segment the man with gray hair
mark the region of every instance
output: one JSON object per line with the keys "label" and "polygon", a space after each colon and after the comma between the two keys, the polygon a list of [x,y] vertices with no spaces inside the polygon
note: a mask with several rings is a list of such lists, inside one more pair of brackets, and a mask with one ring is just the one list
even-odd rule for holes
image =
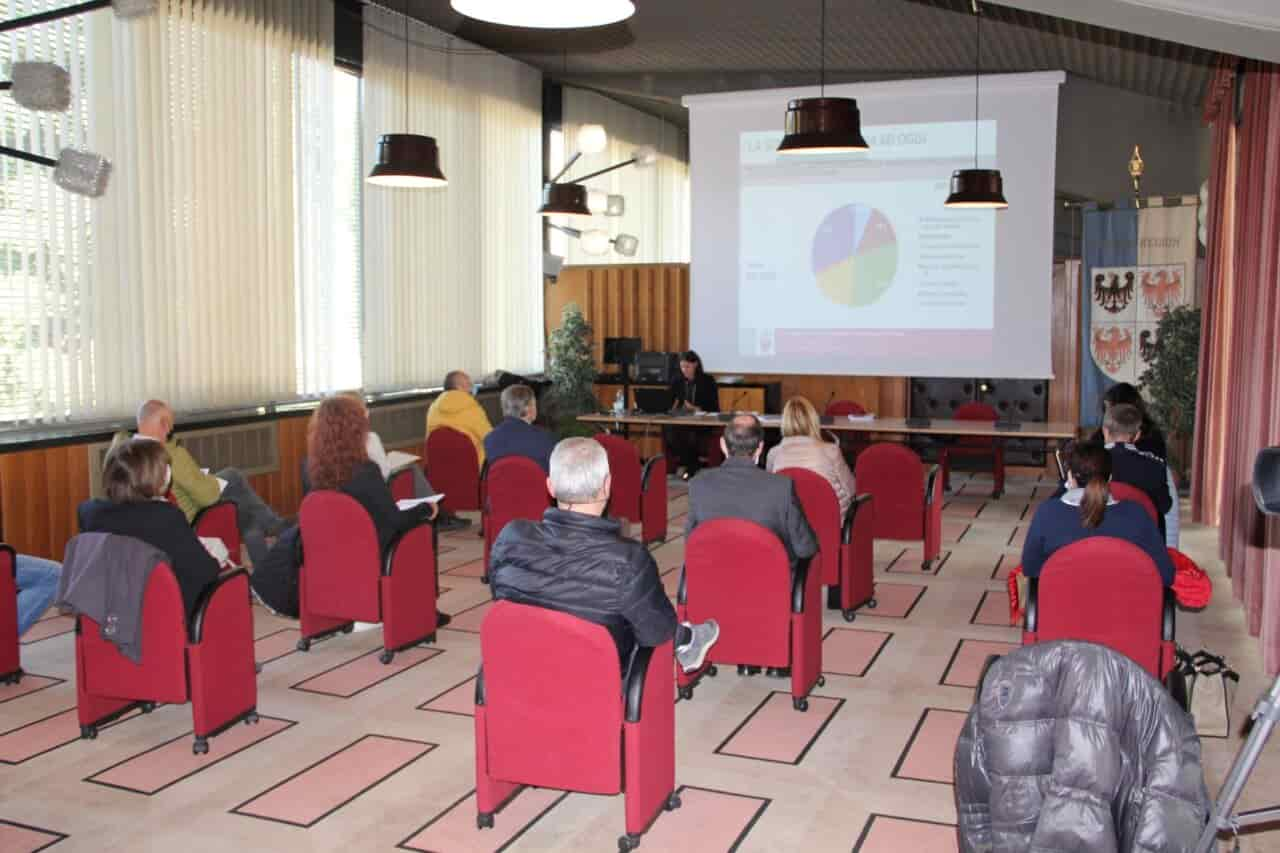
{"label": "man with gray hair", "polygon": [[491,463],[507,456],[524,456],[538,463],[545,473],[550,471],[550,459],[556,444],[556,438],[551,432],[534,425],[538,411],[536,398],[533,390],[525,384],[514,384],[503,390],[500,398],[503,420],[489,433],[484,437],[485,458]]}
{"label": "man with gray hair", "polygon": [[677,661],[686,672],[698,669],[720,633],[714,620],[694,625],[677,623],[676,614],[662,587],[655,561],[642,543],[623,537],[620,522],[603,517],[611,486],[608,458],[603,446],[593,439],[578,437],[559,441],[551,455],[547,485],[558,506],[546,510],[541,522],[514,519],[503,528],[491,551],[490,583],[494,598],[561,611],[606,627],[616,642],[624,672],[636,646],[654,647],[674,638]]}

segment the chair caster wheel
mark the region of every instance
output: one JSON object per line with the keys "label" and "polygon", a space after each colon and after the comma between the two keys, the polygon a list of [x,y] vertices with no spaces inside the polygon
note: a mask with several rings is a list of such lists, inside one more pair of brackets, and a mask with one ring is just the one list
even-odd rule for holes
{"label": "chair caster wheel", "polygon": [[793,707],[796,711],[805,712],[808,710],[809,704],[806,698],[793,698]]}
{"label": "chair caster wheel", "polygon": [[866,604],[867,609],[876,609],[878,606],[878,602],[875,598],[871,598]]}
{"label": "chair caster wheel", "polygon": [[682,802],[678,794],[672,793],[668,798],[664,806],[665,810],[670,811],[674,811],[682,806]]}
{"label": "chair caster wheel", "polygon": [[260,722],[260,718],[257,712],[254,711],[247,714],[244,719],[245,725],[255,725]]}
{"label": "chair caster wheel", "polygon": [[851,609],[842,609],[842,616],[846,622],[852,622],[856,619],[856,614],[854,609],[850,608]]}
{"label": "chair caster wheel", "polygon": [[348,623],[343,625],[341,629],[341,633],[345,634],[349,634],[353,632],[354,627],[354,623]]}
{"label": "chair caster wheel", "polygon": [[192,750],[194,755],[203,755],[209,753],[209,747],[207,738],[203,737],[197,737],[193,743]]}
{"label": "chair caster wheel", "polygon": [[141,713],[145,714],[149,714],[153,712],[156,706],[154,702],[145,702],[140,705],[140,709]]}
{"label": "chair caster wheel", "polygon": [[627,853],[638,848],[640,844],[640,836],[629,834],[618,837],[618,846],[620,853]]}
{"label": "chair caster wheel", "polygon": [[488,574],[483,574],[480,578],[481,583],[486,585],[490,583]]}
{"label": "chair caster wheel", "polygon": [[713,664],[707,668],[705,674],[709,677],[716,677],[718,674],[718,670],[717,666]]}
{"label": "chair caster wheel", "polygon": [[477,829],[481,830],[486,829],[493,828],[495,824],[493,813],[478,813],[476,820]]}
{"label": "chair caster wheel", "polygon": [[396,652],[384,649],[379,656],[380,662],[385,665],[390,664],[393,660]]}
{"label": "chair caster wheel", "polygon": [[297,640],[296,647],[297,651],[302,652],[309,652],[311,645],[311,641],[306,638]]}
{"label": "chair caster wheel", "polygon": [[932,561],[925,561],[921,566],[922,571],[927,572],[931,571],[932,565]]}
{"label": "chair caster wheel", "polygon": [[817,686],[822,687],[826,685],[825,676],[819,675],[816,681]]}
{"label": "chair caster wheel", "polygon": [[98,734],[98,730],[96,726],[80,726],[80,735],[82,739],[93,740],[97,738]]}
{"label": "chair caster wheel", "polygon": [[690,686],[686,686],[678,688],[678,694],[681,699],[686,700],[691,700],[693,696],[693,688]]}

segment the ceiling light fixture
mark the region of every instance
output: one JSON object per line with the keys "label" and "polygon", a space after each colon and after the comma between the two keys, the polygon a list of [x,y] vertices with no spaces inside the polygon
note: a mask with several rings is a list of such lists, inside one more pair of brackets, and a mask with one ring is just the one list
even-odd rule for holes
{"label": "ceiling light fixture", "polygon": [[[378,161],[368,175],[367,182],[373,185],[394,188],[435,188],[447,186],[447,180],[440,168],[438,147],[434,137],[407,133],[381,134],[378,144]],[[409,18],[406,7],[404,12],[405,84],[404,127],[409,126],[410,75],[409,52]]]}
{"label": "ceiling light fixture", "polygon": [[587,230],[552,224],[550,227],[569,236],[579,239],[584,253],[597,256],[607,254],[610,244],[619,255],[626,257],[632,257],[637,254],[639,242],[638,237],[623,233],[614,238],[609,238],[607,232],[601,229]]}
{"label": "ceiling light fixture", "polygon": [[817,154],[848,153],[868,150],[868,145],[861,132],[859,110],[855,98],[825,97],[825,68],[826,0],[822,0],[821,15],[820,96],[816,98],[803,98],[791,100],[788,104],[785,120],[785,135],[777,150],[778,154]]}
{"label": "ceiling light fixture", "polygon": [[636,3],[631,0],[451,0],[451,6],[458,13],[479,20],[506,26],[551,29],[568,29],[604,26],[628,19],[636,12]]}
{"label": "ceiling light fixture", "polygon": [[997,169],[978,169],[979,131],[979,108],[981,56],[981,13],[977,0],[971,0],[976,32],[975,69],[974,168],[954,171],[950,183],[950,193],[944,204],[949,208],[978,209],[1006,209],[1009,205],[1003,193],[1002,173]]}
{"label": "ceiling light fixture", "polygon": [[[654,147],[645,145],[634,149],[629,159],[586,175],[571,182],[561,183],[560,180],[585,153],[581,147],[567,162],[557,175],[543,186],[543,202],[537,213],[546,216],[564,215],[569,216],[590,216],[594,213],[602,213],[608,216],[620,216],[625,209],[625,201],[622,196],[587,190],[583,184],[588,180],[631,165],[643,168],[655,164],[659,155]],[[579,145],[599,146],[598,150],[603,150],[607,144],[607,137],[600,125],[584,125],[578,136]]]}

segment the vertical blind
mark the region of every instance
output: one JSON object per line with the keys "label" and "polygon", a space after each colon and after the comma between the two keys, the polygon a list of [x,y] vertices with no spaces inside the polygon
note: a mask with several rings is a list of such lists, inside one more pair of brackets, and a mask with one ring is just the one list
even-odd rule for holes
{"label": "vertical blind", "polygon": [[[577,151],[577,133],[582,124],[601,124],[610,139],[604,152],[583,155],[566,176],[569,180],[628,159],[639,145],[652,145],[658,152],[657,162],[648,167],[629,166],[587,182],[586,187],[625,196],[626,210],[622,217],[595,216],[570,222],[555,220],[582,229],[606,229],[612,238],[623,232],[640,238],[636,256],[623,257],[612,251],[600,257],[584,253],[578,240],[568,240],[567,264],[689,262],[690,206],[687,133],[673,124],[596,93],[565,86],[563,97],[564,158]],[[553,163],[553,175],[562,163]]]}
{"label": "vertical blind", "polygon": [[540,197],[541,161],[541,76],[533,68],[468,44],[426,25],[408,22],[408,81],[406,90],[405,17],[374,6],[365,6],[363,152],[367,164],[376,161],[378,136],[387,133],[416,133],[437,138],[447,189],[409,190],[365,186],[363,207],[365,387],[371,390],[438,384],[449,369],[462,368],[477,376],[494,370],[535,371],[542,368],[541,222],[536,213]]}

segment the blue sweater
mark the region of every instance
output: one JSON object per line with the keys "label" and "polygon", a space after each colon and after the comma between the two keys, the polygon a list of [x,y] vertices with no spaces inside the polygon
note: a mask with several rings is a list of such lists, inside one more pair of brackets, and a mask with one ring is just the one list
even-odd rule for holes
{"label": "blue sweater", "polygon": [[557,443],[556,435],[542,428],[529,424],[522,419],[507,417],[486,435],[483,442],[487,460],[493,462],[505,456],[524,456],[538,463],[548,474],[550,457]]}
{"label": "blue sweater", "polygon": [[1055,551],[1080,540],[1096,536],[1109,536],[1130,542],[1140,547],[1153,558],[1165,586],[1171,586],[1174,580],[1175,570],[1159,530],[1143,508],[1133,502],[1123,501],[1107,506],[1102,522],[1095,528],[1085,528],[1082,523],[1079,506],[1067,502],[1065,498],[1075,497],[1071,491],[1063,498],[1048,500],[1037,509],[1029,529],[1022,552],[1022,570],[1027,577],[1037,577],[1044,564]]}

